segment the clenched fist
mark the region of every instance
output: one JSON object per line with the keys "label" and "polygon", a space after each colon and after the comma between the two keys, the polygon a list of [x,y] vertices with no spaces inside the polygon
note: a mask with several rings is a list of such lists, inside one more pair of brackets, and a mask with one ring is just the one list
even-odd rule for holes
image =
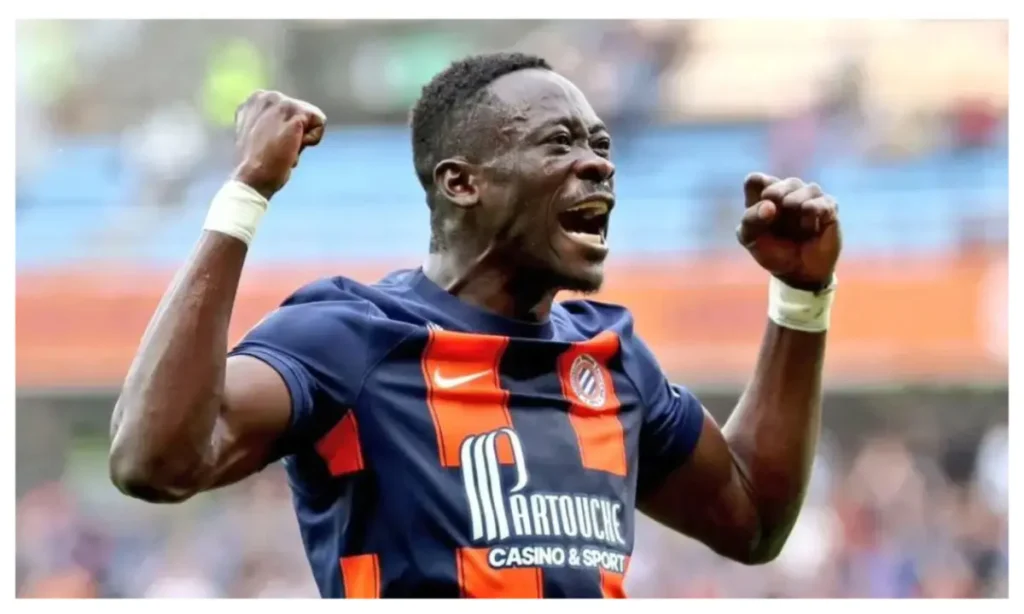
{"label": "clenched fist", "polygon": [[831,281],[841,249],[841,238],[836,201],[816,184],[806,184],[796,177],[783,180],[761,173],[753,173],[747,177],[744,186],[746,210],[737,229],[737,239],[763,268],[791,287],[815,291],[821,289]]}
{"label": "clenched fist", "polygon": [[236,148],[239,161],[232,178],[248,185],[269,199],[287,183],[292,169],[297,165],[300,153],[305,147],[317,145],[323,136],[325,117],[322,111],[312,104],[286,96],[278,92],[261,90],[251,95],[236,111]]}

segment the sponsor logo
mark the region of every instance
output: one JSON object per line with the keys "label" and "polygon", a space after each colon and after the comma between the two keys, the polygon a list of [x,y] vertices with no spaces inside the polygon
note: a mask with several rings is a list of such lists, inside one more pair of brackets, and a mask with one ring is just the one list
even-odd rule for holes
{"label": "sponsor logo", "polygon": [[[624,574],[627,544],[623,531],[623,506],[620,501],[581,493],[552,493],[532,491],[529,487],[530,476],[525,463],[522,443],[517,433],[511,428],[502,428],[491,432],[467,437],[461,445],[460,453],[463,481],[470,512],[470,536],[473,542],[489,547],[488,560],[492,568],[565,566],[599,568]],[[501,440],[507,441],[512,453],[514,480],[503,480],[498,455],[498,445]],[[544,544],[518,545],[523,542],[543,538]],[[552,546],[551,541],[563,541]]]}

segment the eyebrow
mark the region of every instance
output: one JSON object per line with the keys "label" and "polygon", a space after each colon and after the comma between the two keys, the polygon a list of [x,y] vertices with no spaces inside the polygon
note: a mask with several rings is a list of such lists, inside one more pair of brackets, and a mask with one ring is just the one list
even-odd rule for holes
{"label": "eyebrow", "polygon": [[[558,125],[565,125],[571,127],[577,127],[582,126],[582,123],[577,119],[564,116],[544,123],[539,129],[542,130]],[[588,128],[588,133],[592,135],[599,132],[609,132],[606,126],[603,122],[599,121]]]}

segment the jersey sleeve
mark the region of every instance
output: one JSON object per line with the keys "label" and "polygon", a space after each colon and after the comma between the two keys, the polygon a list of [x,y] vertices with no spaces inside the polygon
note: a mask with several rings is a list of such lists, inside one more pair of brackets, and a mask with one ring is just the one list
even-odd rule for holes
{"label": "jersey sleeve", "polygon": [[291,400],[291,416],[289,428],[276,445],[269,463],[295,453],[339,421],[354,403],[366,374],[369,354],[368,337],[373,306],[362,300],[318,300],[316,289],[296,293],[249,331],[231,351],[228,356],[250,356],[262,361],[274,369],[286,384]]}
{"label": "jersey sleeve", "polygon": [[637,388],[644,407],[644,414],[639,443],[640,456],[639,463],[638,496],[642,497],[659,485],[670,472],[682,464],[690,457],[698,442],[704,421],[704,409],[699,400],[685,387],[670,383],[658,364],[652,352],[639,338],[633,337],[624,345],[623,352],[624,365]]}

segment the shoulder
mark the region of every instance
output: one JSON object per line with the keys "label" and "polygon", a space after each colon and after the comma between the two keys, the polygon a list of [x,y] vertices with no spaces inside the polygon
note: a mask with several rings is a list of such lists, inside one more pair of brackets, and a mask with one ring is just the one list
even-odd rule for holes
{"label": "shoulder", "polygon": [[294,305],[317,305],[321,308],[343,306],[351,307],[356,306],[383,314],[389,303],[401,302],[401,285],[403,270],[387,276],[377,283],[368,284],[343,276],[334,276],[322,278],[302,286],[294,292],[282,303],[282,307]]}
{"label": "shoulder", "polygon": [[401,304],[388,291],[344,277],[337,276],[320,279],[300,287],[249,331],[240,344],[265,343],[309,351],[316,348],[327,349],[357,343],[369,349],[372,345],[409,331],[394,316],[395,304]]}
{"label": "shoulder", "polygon": [[652,351],[636,332],[632,313],[625,306],[590,300],[574,300],[561,302],[553,315],[562,327],[570,327],[584,339],[589,339],[603,333],[613,332],[619,340],[619,356],[621,367],[626,375],[640,391],[642,397],[648,396],[650,388],[660,382],[664,377],[662,370]]}
{"label": "shoulder", "polygon": [[294,399],[305,399],[293,413],[300,416],[309,413],[314,405],[323,405],[328,397],[334,405],[352,404],[358,396],[366,373],[394,348],[417,331],[425,331],[424,327],[417,327],[389,312],[394,309],[386,292],[347,278],[331,277],[313,282],[298,289],[245,335],[232,351],[231,355],[248,355],[264,361],[277,369],[288,384]]}
{"label": "shoulder", "polygon": [[303,336],[305,332],[309,334],[322,333],[324,326],[339,327],[359,323],[382,314],[373,301],[359,291],[361,285],[345,278],[333,277],[318,280],[301,287],[285,299],[278,307],[263,318],[253,331],[280,332],[284,334]]}
{"label": "shoulder", "polygon": [[276,311],[287,314],[292,318],[307,317],[341,320],[362,320],[369,319],[392,320],[409,320],[410,309],[413,305],[406,282],[409,271],[395,271],[376,283],[366,284],[341,275],[319,279],[301,287],[284,300]]}

